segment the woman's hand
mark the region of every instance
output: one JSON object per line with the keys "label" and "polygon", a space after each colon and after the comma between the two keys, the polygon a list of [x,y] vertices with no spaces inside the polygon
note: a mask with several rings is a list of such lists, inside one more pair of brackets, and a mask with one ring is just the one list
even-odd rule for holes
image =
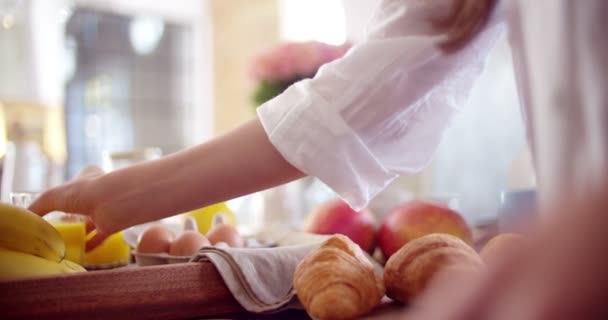
{"label": "woman's hand", "polygon": [[114,231],[118,231],[116,226],[112,222],[102,211],[98,210],[102,201],[102,194],[99,189],[98,178],[104,174],[103,170],[95,166],[88,166],[80,172],[78,176],[73,180],[62,185],[51,189],[43,193],[33,202],[29,208],[31,211],[43,216],[52,211],[60,211],[70,213],[76,213],[82,215],[86,218],[86,233],[95,232],[95,235],[87,242],[86,247],[87,251],[92,249],[100,244]]}

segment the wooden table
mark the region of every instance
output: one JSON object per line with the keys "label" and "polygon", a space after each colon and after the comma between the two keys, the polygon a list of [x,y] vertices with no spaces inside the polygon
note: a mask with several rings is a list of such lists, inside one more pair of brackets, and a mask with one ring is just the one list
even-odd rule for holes
{"label": "wooden table", "polygon": [[210,263],[189,263],[147,267],[129,268],[65,275],[56,277],[0,282],[0,319],[7,319],[171,319],[220,318],[224,315],[232,315],[236,317],[244,311],[228,290],[215,267]]}
{"label": "wooden table", "polygon": [[[212,263],[193,263],[165,265],[161,266],[124,268],[36,279],[0,282],[0,320],[15,319],[150,319],[166,320],[187,319],[226,319],[261,320],[289,319],[294,320],[307,320],[311,318],[302,310],[288,310],[276,314],[262,315],[247,313],[232,296]],[[364,319],[393,319],[402,316],[405,307],[385,300],[374,312]]]}
{"label": "wooden table", "polygon": [[[310,319],[306,312],[299,310],[288,310],[277,314],[261,315],[247,313],[232,296],[214,265],[207,262],[145,267],[127,267],[118,269],[35,279],[0,282],[0,319],[88,319],[155,319],[159,320],[194,319],[224,319],[269,320],[282,319],[301,320]],[[404,307],[386,300],[371,314],[364,319],[398,319],[403,315]]]}

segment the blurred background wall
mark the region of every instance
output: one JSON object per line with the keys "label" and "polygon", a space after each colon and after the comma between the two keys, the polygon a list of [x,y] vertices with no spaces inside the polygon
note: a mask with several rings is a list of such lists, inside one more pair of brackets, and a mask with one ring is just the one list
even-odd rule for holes
{"label": "blurred background wall", "polygon": [[253,1],[231,0],[211,0],[210,4],[213,20],[213,35],[212,50],[214,59],[213,66],[213,83],[215,100],[214,105],[214,134],[225,133],[236,125],[249,119],[255,115],[255,110],[251,102],[252,93],[255,85],[247,76],[247,71],[253,55],[279,42],[279,3],[275,0],[259,0]]}

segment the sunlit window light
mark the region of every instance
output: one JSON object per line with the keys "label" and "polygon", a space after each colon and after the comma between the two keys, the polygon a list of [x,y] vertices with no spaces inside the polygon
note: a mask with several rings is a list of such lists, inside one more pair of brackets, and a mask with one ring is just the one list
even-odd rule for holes
{"label": "sunlit window light", "polygon": [[2,18],[2,24],[3,28],[8,30],[9,29],[13,27],[15,23],[15,20],[13,15],[4,15]]}
{"label": "sunlit window light", "polygon": [[152,53],[158,45],[161,38],[162,38],[164,31],[164,22],[160,17],[141,16],[133,19],[130,25],[129,34],[131,43],[136,53],[142,55],[146,55]]}
{"label": "sunlit window light", "polygon": [[280,0],[280,32],[282,40],[293,41],[309,41],[314,40],[336,45],[344,43],[346,39],[346,26],[344,10],[341,0]]}

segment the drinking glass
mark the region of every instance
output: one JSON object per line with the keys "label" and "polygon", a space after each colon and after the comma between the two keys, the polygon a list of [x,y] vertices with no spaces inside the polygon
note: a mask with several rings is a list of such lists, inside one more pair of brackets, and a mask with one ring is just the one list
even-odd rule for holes
{"label": "drinking glass", "polygon": [[33,192],[11,192],[10,195],[10,200],[11,204],[22,208],[28,208],[39,195],[41,193]]}

